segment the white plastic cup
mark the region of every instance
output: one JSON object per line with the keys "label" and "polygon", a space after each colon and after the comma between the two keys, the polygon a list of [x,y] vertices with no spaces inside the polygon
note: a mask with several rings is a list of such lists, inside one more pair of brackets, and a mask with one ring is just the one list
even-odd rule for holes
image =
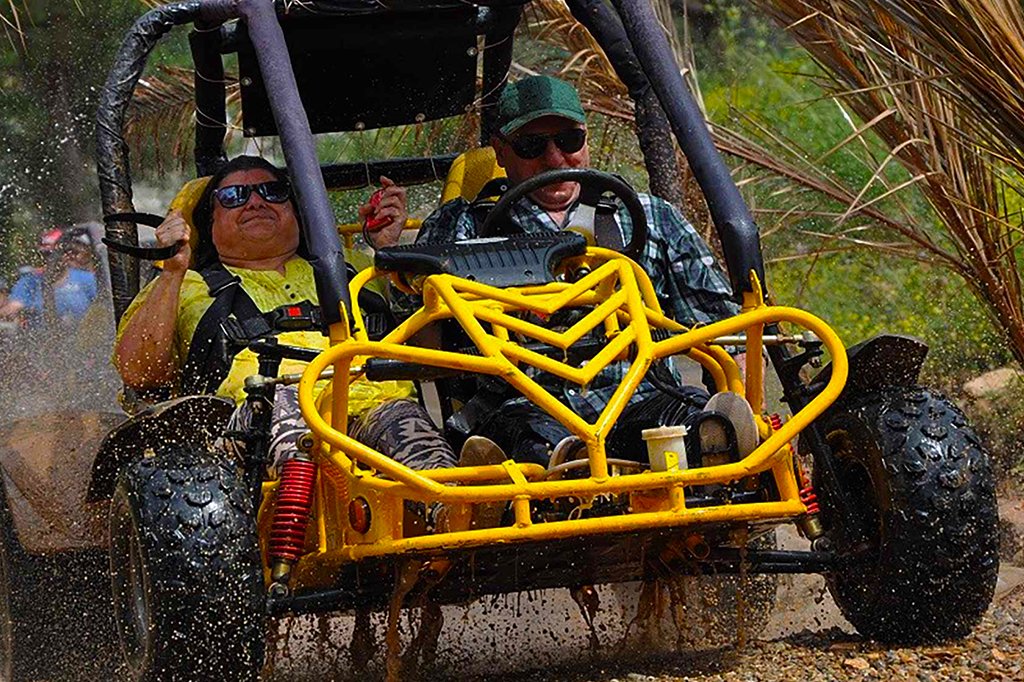
{"label": "white plastic cup", "polygon": [[687,434],[686,426],[664,426],[642,430],[642,437],[647,446],[648,456],[652,471],[668,471],[688,468],[684,439]]}

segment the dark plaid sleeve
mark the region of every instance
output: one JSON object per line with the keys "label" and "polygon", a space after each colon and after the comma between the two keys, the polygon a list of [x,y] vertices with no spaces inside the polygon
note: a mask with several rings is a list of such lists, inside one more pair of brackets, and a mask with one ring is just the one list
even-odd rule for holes
{"label": "dark plaid sleeve", "polygon": [[739,311],[739,306],[733,302],[730,284],[708,247],[694,229],[675,207],[659,198],[640,194],[649,223],[649,236],[641,263],[651,278],[666,313],[683,324],[708,323],[734,315]]}
{"label": "dark plaid sleeve", "polygon": [[457,198],[446,203],[437,209],[425,219],[417,235],[416,243],[449,243],[473,237],[475,233],[473,222],[468,210],[470,205],[465,199]]}

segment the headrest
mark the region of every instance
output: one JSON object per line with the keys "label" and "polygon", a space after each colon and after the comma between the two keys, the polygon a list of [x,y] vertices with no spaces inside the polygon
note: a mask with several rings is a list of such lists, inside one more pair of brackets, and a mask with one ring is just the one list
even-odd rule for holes
{"label": "headrest", "polygon": [[506,177],[505,170],[497,164],[493,147],[487,146],[465,152],[457,157],[450,168],[442,191],[441,205],[453,199],[460,197],[468,201],[473,201],[485,185],[493,179]]}
{"label": "headrest", "polygon": [[171,202],[168,211],[177,209],[181,211],[185,220],[190,228],[190,235],[189,242],[194,254],[198,236],[193,220],[193,212],[210,179],[210,175],[188,181],[178,192]]}

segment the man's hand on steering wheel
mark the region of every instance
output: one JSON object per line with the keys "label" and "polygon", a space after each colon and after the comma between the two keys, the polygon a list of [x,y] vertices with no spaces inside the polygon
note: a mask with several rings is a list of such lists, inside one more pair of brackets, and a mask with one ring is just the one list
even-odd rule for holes
{"label": "man's hand on steering wheel", "polygon": [[[598,246],[620,250],[625,255],[635,260],[642,254],[648,235],[648,227],[645,212],[636,191],[619,176],[592,169],[566,168],[543,172],[517,184],[504,194],[491,210],[480,229],[478,236],[482,238],[502,236],[511,224],[511,207],[524,197],[544,186],[565,182],[576,182],[580,185],[579,206],[576,211],[576,216],[589,215],[591,224],[577,226],[590,230],[590,237],[594,238]],[[601,243],[602,234],[595,234],[594,218],[599,200],[606,193],[612,194],[621,200],[626,207],[632,222],[632,232],[629,243],[619,249],[619,244]]]}

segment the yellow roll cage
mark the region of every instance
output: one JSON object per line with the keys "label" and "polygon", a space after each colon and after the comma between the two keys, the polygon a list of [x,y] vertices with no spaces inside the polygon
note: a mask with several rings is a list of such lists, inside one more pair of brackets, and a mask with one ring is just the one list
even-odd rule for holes
{"label": "yellow roll cage", "polygon": [[[649,277],[635,262],[613,251],[589,247],[586,255],[562,264],[563,270],[585,266],[591,271],[577,281],[500,289],[448,274],[431,275],[418,284],[424,305],[380,342],[369,341],[364,332],[360,310],[353,309],[353,335],[340,325],[330,347],[309,364],[298,385],[301,411],[315,439],[314,456],[319,462],[316,546],[298,564],[299,584],[339,564],[368,557],[605,533],[634,531],[717,522],[742,522],[791,519],[807,512],[799,496],[790,442],[838,397],[847,379],[847,357],[839,337],[818,317],[796,308],[765,305],[757,278],[740,315],[690,330],[664,316]],[[500,465],[416,471],[347,436],[347,395],[350,382],[366,381],[362,367],[367,358],[385,358],[500,377],[563,424],[586,444],[589,454],[589,477],[569,480],[548,480],[544,467],[507,461]],[[683,353],[708,369],[719,389],[742,394],[761,413],[763,372],[762,362],[746,362],[745,378],[735,360],[713,340],[745,332],[748,357],[761,357],[764,324],[788,322],[815,333],[831,356],[833,370],[826,386],[811,402],[775,431],[760,418],[761,444],[738,462],[691,469],[682,468],[613,475],[604,452],[607,436],[653,361]],[[512,504],[515,522],[509,526],[406,537],[401,526],[403,501],[445,502],[457,517],[467,518],[472,504],[506,501]],[[530,374],[538,369],[584,387],[612,362],[629,361],[629,370],[595,422],[587,422],[539,385]],[[771,470],[779,500],[687,508],[685,490],[691,486],[734,482]],[[530,501],[574,497],[583,509],[599,495],[629,494],[629,511],[620,515],[535,523],[530,514]],[[412,337],[432,323],[454,319],[473,341],[478,355],[405,345]],[[590,360],[577,367],[529,350],[518,339],[537,341],[565,350],[594,330],[602,330],[608,344]],[[555,331],[527,321],[519,313],[532,312],[543,318],[565,308],[590,308],[590,312],[565,331]],[[369,505],[373,522],[366,534],[355,531],[348,520],[347,505],[358,496]],[[350,282],[351,301],[370,280],[391,274],[367,268]],[[315,386],[331,368],[334,374],[327,389],[316,395]],[[655,342],[652,328],[676,333]]]}

